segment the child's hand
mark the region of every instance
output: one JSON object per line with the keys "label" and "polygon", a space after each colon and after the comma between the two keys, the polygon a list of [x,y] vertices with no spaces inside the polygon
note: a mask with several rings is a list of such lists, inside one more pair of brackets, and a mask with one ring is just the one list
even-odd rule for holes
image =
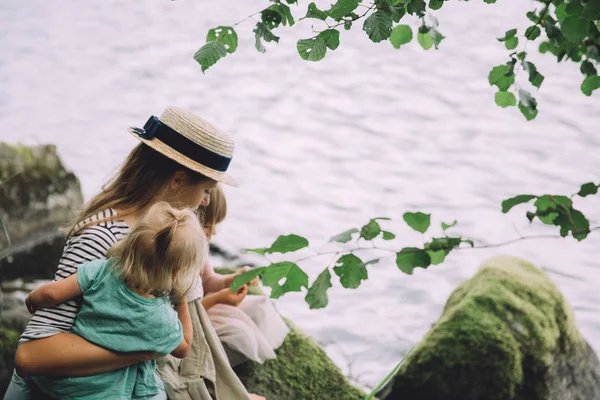
{"label": "child's hand", "polygon": [[35,312],[37,308],[31,301],[30,296],[31,295],[27,295],[27,296],[25,299],[25,304],[29,313],[33,315]]}
{"label": "child's hand", "polygon": [[231,291],[228,287],[223,289],[217,293],[219,299],[218,303],[229,305],[237,307],[246,296],[247,294],[248,286],[244,285],[236,292]]}
{"label": "child's hand", "polygon": [[[229,275],[225,278],[225,287],[229,287],[234,279],[238,276],[250,270],[252,268],[248,266],[244,266],[234,273]],[[258,286],[260,279],[258,276],[248,283],[249,286]]]}

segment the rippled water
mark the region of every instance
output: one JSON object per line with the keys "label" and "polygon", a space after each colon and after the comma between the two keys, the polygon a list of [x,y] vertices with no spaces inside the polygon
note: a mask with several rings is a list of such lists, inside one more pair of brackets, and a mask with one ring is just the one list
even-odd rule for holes
{"label": "rippled water", "polygon": [[[492,6],[477,2],[451,2],[436,14],[445,38],[438,52],[425,52],[415,43],[395,51],[388,42],[373,45],[362,31],[341,32],[341,47],[317,65],[303,62],[295,52],[295,39],[310,36],[310,22],[281,33],[281,43],[263,55],[253,50],[250,21],[240,25],[240,50],[203,75],[192,58],[209,28],[238,21],[265,5],[268,1],[114,0],[65,1],[0,0],[0,141],[56,144],[65,162],[81,178],[86,198],[90,197],[136,143],[124,130],[129,124],[139,124],[171,104],[193,109],[236,137],[237,149],[231,172],[244,183],[241,189],[227,190],[231,212],[218,237],[218,242],[234,247],[267,246],[277,235],[292,232],[306,235],[320,252],[331,235],[366,222],[370,217],[387,216],[397,219],[384,225],[399,236],[390,246],[420,245],[422,239],[403,226],[402,212],[419,210],[432,213],[434,222],[460,220],[455,232],[496,242],[555,230],[527,223],[523,208],[502,216],[499,205],[504,198],[520,193],[575,193],[580,183],[599,179],[600,97],[587,98],[578,91],[582,79],[576,65],[557,65],[551,57],[531,55],[546,79],[537,97],[541,115],[528,124],[517,111],[496,108],[486,77],[491,67],[506,61],[508,52],[495,39],[512,27],[526,28],[525,12],[533,5],[529,1],[503,0]],[[573,307],[581,330],[596,350],[600,350],[599,237],[595,234],[581,244],[571,240],[533,240],[498,249],[468,250],[452,255],[444,265],[403,276],[390,261],[370,267],[370,279],[354,291],[335,286],[330,292],[330,305],[324,310],[310,311],[300,295],[287,295],[277,302],[279,309],[319,341],[338,364],[360,385],[372,388],[434,323],[453,287],[474,273],[480,263],[495,254],[508,253],[522,256],[549,270]],[[597,223],[600,218],[597,198],[587,198],[579,207]],[[323,257],[304,264],[314,277],[331,260]]]}

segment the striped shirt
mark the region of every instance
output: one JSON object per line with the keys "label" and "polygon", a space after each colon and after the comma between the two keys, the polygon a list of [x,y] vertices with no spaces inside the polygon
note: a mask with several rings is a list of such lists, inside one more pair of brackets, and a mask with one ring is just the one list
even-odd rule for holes
{"label": "striped shirt", "polygon": [[[55,281],[66,278],[77,272],[77,268],[84,263],[98,259],[107,258],[108,249],[114,244],[125,236],[129,231],[127,224],[121,220],[115,220],[92,225],[86,228],[69,238],[66,244],[55,275]],[[22,335],[19,343],[52,336],[59,333],[71,331],[77,313],[80,307],[80,299],[74,299],[56,306],[38,309],[35,313]],[[118,215],[114,210],[108,209],[97,214],[80,223],[81,225]]]}

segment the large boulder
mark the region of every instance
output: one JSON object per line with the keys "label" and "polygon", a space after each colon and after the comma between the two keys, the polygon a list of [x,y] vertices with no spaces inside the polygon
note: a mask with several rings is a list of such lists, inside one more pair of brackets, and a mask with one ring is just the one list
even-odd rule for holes
{"label": "large boulder", "polygon": [[[351,384],[320,346],[312,339],[304,334],[290,320],[285,321],[291,329],[284,342],[276,352],[277,357],[262,364],[251,361],[247,361],[233,368],[249,392],[259,394],[270,400],[362,400],[367,396],[362,390]],[[214,270],[218,273],[227,274],[235,272],[236,268],[221,267]],[[250,287],[249,295],[264,295],[260,287]]]}
{"label": "large boulder", "polygon": [[584,400],[600,399],[600,369],[598,358],[577,330],[572,312],[560,292],[543,271],[525,261],[510,257],[497,257],[487,262],[473,278],[463,283],[452,293],[439,320],[423,339],[409,354],[392,382],[381,395],[384,399],[455,400]]}
{"label": "large boulder", "polygon": [[20,334],[21,333],[2,327],[4,328],[0,328],[0,395],[3,396],[10,382],[14,366],[14,355],[16,351],[17,344]]}
{"label": "large boulder", "polygon": [[4,230],[0,228],[0,280],[19,278],[52,278],[65,241],[61,228],[70,221],[83,204],[83,199],[79,181],[74,174],[66,170],[57,154],[55,145],[44,145],[32,147],[0,143],[0,217],[10,239],[4,234]]}
{"label": "large boulder", "polygon": [[287,321],[290,331],[281,347],[276,350],[277,358],[266,361],[263,365],[249,360],[234,369],[249,392],[259,394],[270,400],[362,400],[367,396],[362,390],[352,385],[319,345],[303,333],[289,321]]}

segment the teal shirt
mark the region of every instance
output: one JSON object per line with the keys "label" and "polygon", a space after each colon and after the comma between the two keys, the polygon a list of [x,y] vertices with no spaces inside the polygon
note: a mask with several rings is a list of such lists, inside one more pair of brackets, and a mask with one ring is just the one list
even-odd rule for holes
{"label": "teal shirt", "polygon": [[[150,299],[140,296],[129,289],[123,280],[110,270],[117,259],[97,260],[81,265],[78,269],[78,280],[82,293],[82,302],[73,327],[73,332],[91,342],[114,351],[123,352],[149,351],[165,354],[171,353],[183,340],[182,326],[168,298],[160,298]],[[125,368],[94,376],[65,378],[33,377],[35,383],[50,396],[63,400],[78,399],[143,399],[158,394],[158,387],[154,375],[155,361],[148,361]]]}

